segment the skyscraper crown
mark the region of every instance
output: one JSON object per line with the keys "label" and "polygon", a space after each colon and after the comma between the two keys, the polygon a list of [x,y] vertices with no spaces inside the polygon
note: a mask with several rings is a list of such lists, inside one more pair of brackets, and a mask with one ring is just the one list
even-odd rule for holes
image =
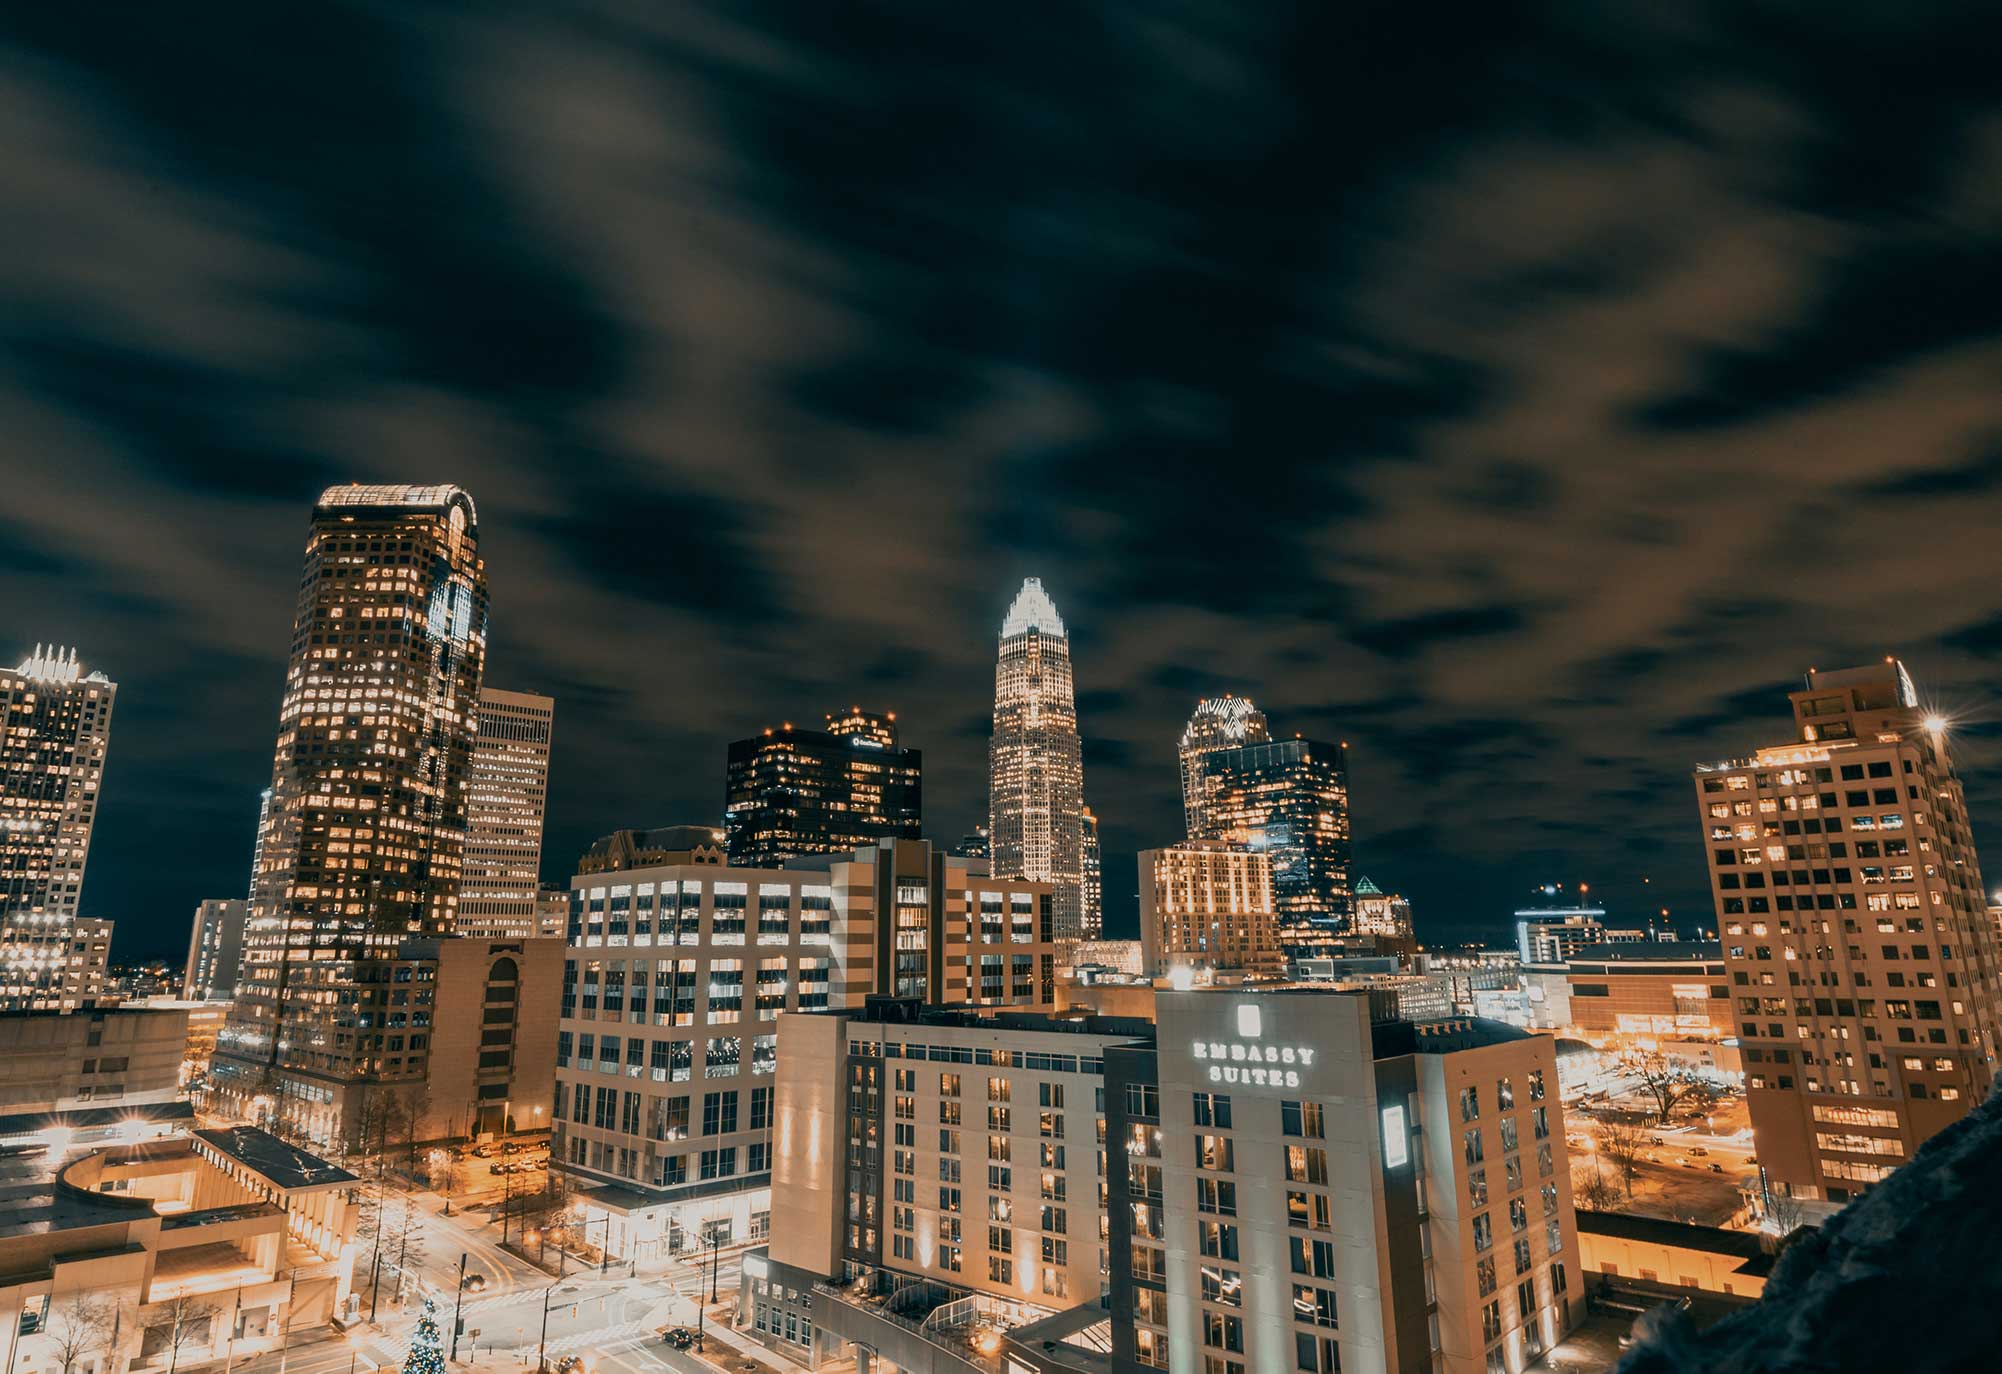
{"label": "skyscraper crown", "polygon": [[1010,638],[1034,629],[1061,637],[1066,634],[1063,622],[1038,577],[1028,577],[1008,611],[1002,630],[1002,638]]}

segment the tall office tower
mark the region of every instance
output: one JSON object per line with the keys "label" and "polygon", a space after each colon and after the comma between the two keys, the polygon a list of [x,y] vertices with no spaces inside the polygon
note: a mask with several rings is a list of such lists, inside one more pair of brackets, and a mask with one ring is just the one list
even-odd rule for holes
{"label": "tall office tower", "polygon": [[1285,969],[1275,918],[1272,866],[1269,855],[1215,840],[1194,842],[1139,853],[1139,912],[1143,965],[1149,975],[1162,975],[1178,967],[1276,976]]}
{"label": "tall office tower", "polygon": [[545,696],[484,688],[479,698],[478,729],[472,758],[464,871],[457,909],[457,933],[487,938],[523,937],[538,934],[536,907],[553,727],[554,700]]}
{"label": "tall office tower", "polygon": [[57,1009],[75,997],[65,952],[76,916],[103,774],[116,687],[101,671],[84,672],[74,649],[38,646],[16,669],[0,669],[0,1009]]}
{"label": "tall office tower", "polygon": [[245,899],[211,899],[203,901],[196,910],[183,984],[183,995],[190,1000],[227,1000],[233,995],[239,976],[249,904]]}
{"label": "tall office tower", "polygon": [[429,1041],[429,1031],[383,1033],[370,1005],[357,994],[364,960],[389,956],[411,937],[447,935],[454,927],[467,827],[468,791],[487,636],[487,586],[472,498],[457,486],[355,486],[328,488],[312,512],[279,720],[271,800],[237,1000],[211,1069],[219,1094],[244,1111],[260,1098],[314,1101],[345,1126],[360,1095],[346,1091],[359,1080],[392,1081],[407,1069],[405,1039]]}
{"label": "tall office tower", "polygon": [[1082,761],[1069,647],[1064,624],[1038,578],[1027,578],[1004,620],[999,647],[993,726],[989,752],[992,871],[999,876],[1050,882],[1054,887],[1057,937],[1061,942],[1081,938],[1084,930]]}
{"label": "tall office tower", "polygon": [[1103,868],[1098,819],[1088,806],[1081,811],[1083,902],[1082,939],[1097,940],[1103,936]]}
{"label": "tall office tower", "polygon": [[1248,698],[1227,694],[1220,698],[1201,698],[1185,729],[1179,744],[1180,771],[1187,835],[1191,839],[1219,838],[1207,819],[1207,780],[1204,757],[1213,751],[1271,742],[1267,719]]}
{"label": "tall office tower", "polygon": [[1352,912],[1350,825],[1344,748],[1304,738],[1293,739],[1210,751],[1202,756],[1205,790],[1204,823],[1212,838],[1244,843],[1271,856],[1276,907],[1283,925],[1336,925]]}
{"label": "tall office tower", "polygon": [[1798,737],[1745,758],[1697,767],[1695,783],[1736,1012],[1759,1162],[1768,1185],[1810,1201],[1843,1203],[1889,1174],[1924,1142],[1987,1098],[1993,1085],[2002,997],[1996,934],[1989,919],[1963,792],[1948,755],[1948,722],[1922,707],[1905,667],[1889,658],[1877,666],[1807,674],[1805,688],[1790,693]]}
{"label": "tall office tower", "polygon": [[880,714],[853,707],[848,713],[827,715],[825,730],[796,729],[790,722],[728,747],[725,826],[730,863],[741,866],[773,866],[803,855],[848,852],[881,839],[918,839],[922,833],[922,753],[899,745],[894,713]]}
{"label": "tall office tower", "polygon": [[254,899],[258,873],[262,865],[266,828],[269,822],[272,794],[272,790],[267,787],[261,791],[259,812],[254,836],[251,874],[248,888],[249,898]]}

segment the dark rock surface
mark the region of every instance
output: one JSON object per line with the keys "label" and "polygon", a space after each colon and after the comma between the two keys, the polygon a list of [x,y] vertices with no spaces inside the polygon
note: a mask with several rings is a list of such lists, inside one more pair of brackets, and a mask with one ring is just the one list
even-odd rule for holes
{"label": "dark rock surface", "polygon": [[1791,1374],[1795,1371],[1889,1374],[2002,1374],[2002,1097],[1993,1099],[1921,1148],[1910,1162],[1819,1230],[1799,1233],[1782,1254],[1759,1302],[1700,1333],[1679,1315],[1645,1319],[1617,1374]]}

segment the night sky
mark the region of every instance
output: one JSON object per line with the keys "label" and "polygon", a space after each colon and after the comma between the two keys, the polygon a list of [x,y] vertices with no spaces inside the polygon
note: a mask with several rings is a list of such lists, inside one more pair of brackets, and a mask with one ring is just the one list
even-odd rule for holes
{"label": "night sky", "polygon": [[1199,693],[1250,692],[1281,731],[1349,741],[1359,868],[1411,897],[1431,938],[1495,937],[1532,883],[1585,880],[1636,923],[1662,903],[1690,922],[1708,907],[1688,767],[1782,738],[1797,674],[1898,653],[1955,720],[1979,841],[2002,846],[2002,552],[2002,90],[1993,71],[2002,21],[1974,6],[1644,5],[1097,5],[245,6],[12,6],[1,24],[0,657],[62,640],[121,684],[84,910],[120,921],[119,954],[182,953],[195,902],[244,892],[311,500],[330,481],[458,481],[477,498],[494,599],[488,681],[559,699],[546,878],[609,828],[718,818],[727,740],[852,703],[892,710],[925,757],[928,829],[950,842],[983,816],[995,633],[1022,575],[1042,575],[1073,633],[1090,803],[1104,818],[1111,925],[1131,923],[1134,851],[1181,833],[1173,744]]}

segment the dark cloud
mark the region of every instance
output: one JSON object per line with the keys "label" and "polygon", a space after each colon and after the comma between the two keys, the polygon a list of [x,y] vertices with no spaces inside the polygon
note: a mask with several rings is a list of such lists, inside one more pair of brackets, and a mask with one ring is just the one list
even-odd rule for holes
{"label": "dark cloud", "polygon": [[1348,741],[1360,867],[1411,896],[1434,931],[1492,933],[1532,882],[1588,880],[1620,910],[1707,909],[1687,766],[1779,738],[1799,671],[1896,652],[1961,719],[1976,827],[2002,810],[1991,734],[2002,607],[1992,556],[2002,355],[2002,102],[1992,80],[1996,17],[1966,5],[1832,12],[1599,5],[1035,6],[992,24],[948,6],[638,5],[344,6],[136,11],[112,26],[63,6],[17,7],[0,25],[9,251],[0,268],[0,462],[0,654],[66,638],[122,683],[88,906],[127,922],[121,946],[174,948],[196,899],[242,890],[257,790],[265,784],[307,506],[333,480],[458,480],[476,493],[494,600],[491,680],[559,698],[548,873],[610,827],[715,817],[727,739],[854,701],[889,710],[926,757],[930,828],[953,839],[982,818],[994,633],[1021,576],[1042,575],[1071,627],[1092,805],[1103,821],[1114,923],[1132,910],[1132,853],[1178,833],[1174,742],[1199,695],[1251,693],[1279,731]]}

